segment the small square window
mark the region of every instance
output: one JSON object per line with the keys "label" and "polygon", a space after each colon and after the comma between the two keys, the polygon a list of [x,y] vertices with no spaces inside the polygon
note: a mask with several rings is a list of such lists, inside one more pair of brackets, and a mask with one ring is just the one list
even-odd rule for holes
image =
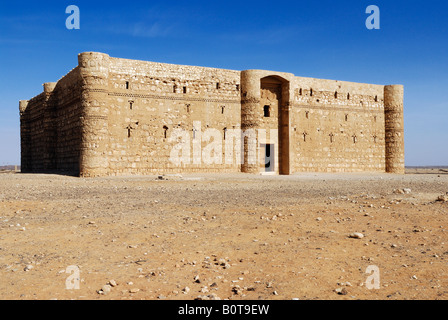
{"label": "small square window", "polygon": [[264,117],[270,117],[270,107],[269,105],[265,105],[264,108]]}

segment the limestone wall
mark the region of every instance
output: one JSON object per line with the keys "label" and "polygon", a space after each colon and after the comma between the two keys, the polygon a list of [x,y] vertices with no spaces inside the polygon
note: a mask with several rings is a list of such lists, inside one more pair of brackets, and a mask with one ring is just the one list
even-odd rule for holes
{"label": "limestone wall", "polygon": [[[204,172],[239,171],[238,163],[225,164],[224,152],[225,148],[224,133],[225,129],[239,128],[241,118],[239,72],[235,71],[209,68],[184,66],[111,58],[105,55],[99,60],[95,53],[80,54],[80,63],[85,71],[85,77],[89,77],[89,68],[94,68],[92,78],[97,80],[84,89],[85,108],[90,118],[85,125],[84,133],[85,141],[83,145],[85,157],[81,171],[83,176],[100,175],[107,173],[115,175],[172,172]],[[204,149],[213,139],[203,142],[198,146],[193,139],[200,140],[207,129],[218,130],[222,138],[222,149],[215,163],[207,163],[201,156],[200,148]],[[184,130],[189,134],[190,155],[189,160],[178,164],[170,160],[172,150],[179,142],[170,140],[174,130]],[[98,72],[97,63],[92,61],[102,61],[104,72]]]}
{"label": "limestone wall", "polygon": [[77,67],[56,83],[44,83],[44,92],[28,101],[20,101],[21,141],[21,154],[22,172],[61,172],[75,174],[79,174],[79,154],[81,134],[81,128],[79,120],[81,112],[80,96],[81,97],[80,77]]}
{"label": "limestone wall", "polygon": [[296,77],[294,83],[294,100],[291,109],[291,155],[293,172],[310,171],[337,172],[375,171],[385,172],[385,129],[384,106],[384,86],[328,80],[324,80]]}

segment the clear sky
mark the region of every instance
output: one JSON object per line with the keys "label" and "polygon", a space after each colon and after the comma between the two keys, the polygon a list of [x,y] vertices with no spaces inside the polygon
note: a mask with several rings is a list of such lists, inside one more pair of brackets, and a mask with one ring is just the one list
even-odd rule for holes
{"label": "clear sky", "polygon": [[[260,69],[288,72],[300,76],[378,84],[403,84],[405,88],[405,145],[406,165],[448,165],[448,1],[440,0],[417,1],[413,0],[378,0],[262,1],[194,1],[0,1],[0,164],[20,164],[20,135],[18,101],[28,99],[40,93],[44,82],[55,82],[77,65],[77,54],[86,51],[104,52],[114,57],[239,70]],[[366,9],[368,5],[377,5],[380,10],[380,30],[367,30],[365,23],[367,18]],[[80,10],[80,30],[66,29],[66,7],[76,4]]]}

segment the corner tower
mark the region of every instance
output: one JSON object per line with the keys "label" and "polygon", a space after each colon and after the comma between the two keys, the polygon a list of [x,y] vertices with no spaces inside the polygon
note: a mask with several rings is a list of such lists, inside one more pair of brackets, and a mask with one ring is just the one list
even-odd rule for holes
{"label": "corner tower", "polygon": [[82,81],[82,92],[81,101],[83,112],[80,120],[81,128],[81,137],[80,160],[79,164],[80,168],[80,176],[87,177],[107,175],[109,166],[108,157],[109,140],[108,119],[108,85],[110,57],[106,54],[93,52],[85,52],[78,55],[78,65]]}
{"label": "corner tower", "polygon": [[385,140],[386,148],[385,152],[386,164],[386,172],[390,173],[403,174],[405,173],[404,153],[404,130],[403,107],[403,103],[404,89],[402,85],[389,85],[384,87],[384,100],[385,122]]}

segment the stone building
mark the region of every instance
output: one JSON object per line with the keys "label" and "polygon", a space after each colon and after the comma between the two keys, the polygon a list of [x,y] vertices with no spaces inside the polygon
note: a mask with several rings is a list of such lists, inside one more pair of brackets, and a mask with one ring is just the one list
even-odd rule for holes
{"label": "stone building", "polygon": [[[260,70],[237,71],[202,67],[177,65],[113,58],[104,53],[86,52],[78,55],[78,65],[56,83],[44,83],[42,93],[30,100],[20,101],[21,143],[22,172],[52,172],[77,175],[85,177],[115,175],[196,172],[234,172],[288,174],[304,172],[377,172],[404,173],[403,85],[377,85],[299,77],[289,73]],[[182,161],[173,161],[173,155],[180,146],[184,146]],[[206,159],[213,140],[213,160]],[[185,133],[181,140],[179,132]]]}

